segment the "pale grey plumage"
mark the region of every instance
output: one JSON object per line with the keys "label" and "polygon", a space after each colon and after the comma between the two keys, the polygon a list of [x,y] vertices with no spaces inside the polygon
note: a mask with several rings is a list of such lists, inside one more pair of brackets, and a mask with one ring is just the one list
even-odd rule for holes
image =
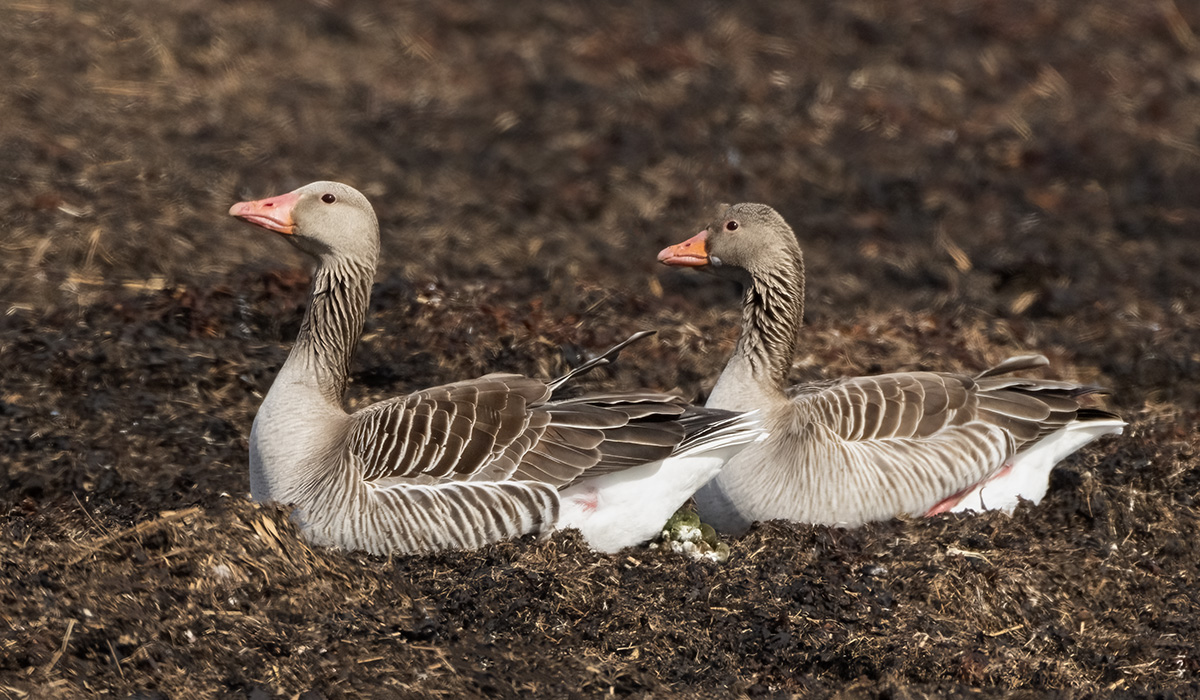
{"label": "pale grey plumage", "polygon": [[[251,490],[255,500],[293,504],[304,533],[316,543],[383,553],[463,549],[555,528],[564,514],[559,490],[583,484],[617,470],[686,457],[705,469],[717,469],[727,456],[760,433],[754,421],[722,410],[689,408],[681,397],[653,392],[606,393],[569,398],[555,396],[573,377],[612,360],[622,347],[648,334],[639,334],[558,380],[546,382],[514,374],[495,374],[418,391],[347,414],[341,406],[351,360],[362,329],[378,254],[378,225],[372,208],[360,192],[339,183],[317,182],[280,197],[234,205],[231,214],[279,233],[318,261],[307,308],[296,343],[255,418],[250,440]],[[577,489],[567,522],[609,549],[633,544],[661,525],[652,509],[643,509],[649,522],[622,529],[619,533],[588,530],[590,491]],[[664,483],[665,499],[686,500],[702,481],[680,496]]]}
{"label": "pale grey plumage", "polygon": [[[754,521],[779,518],[818,523],[854,525],[902,514],[919,514],[957,506],[964,494],[975,493],[1047,437],[1082,429],[1084,442],[1101,434],[1119,432],[1123,423],[1111,413],[1080,408],[1077,398],[1096,389],[1059,381],[1012,377],[1011,373],[1047,365],[1041,355],[1013,357],[974,377],[952,373],[907,372],[787,387],[786,378],[794,356],[804,305],[804,263],[795,235],[779,214],[764,204],[733,205],[696,237],[660,252],[659,260],[668,264],[700,267],[743,283],[742,335],[706,405],[734,410],[762,409],[769,437],[739,454],[696,497],[703,519],[726,531],[740,531]],[[1032,472],[1046,471],[1068,452],[1038,454]],[[1016,487],[1006,506],[1018,496],[1039,498],[1046,484]],[[1084,443],[1071,439],[1070,450]]]}

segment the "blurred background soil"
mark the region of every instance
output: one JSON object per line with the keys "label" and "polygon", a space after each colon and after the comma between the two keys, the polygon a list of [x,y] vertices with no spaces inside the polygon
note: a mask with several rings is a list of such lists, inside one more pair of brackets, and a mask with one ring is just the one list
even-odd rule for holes
{"label": "blurred background soil", "polygon": [[[615,3],[461,0],[436,2],[157,0],[0,1],[0,677],[0,697],[676,697],[1195,697],[1200,691],[1200,529],[1197,515],[1200,372],[1200,4],[1180,1],[957,0]],[[810,293],[797,379],[915,368],[976,371],[1013,353],[1042,352],[1053,361],[1045,375],[1106,385],[1129,430],[1072,455],[1056,472],[1044,503],[1014,513],[894,521],[852,530],[768,522],[733,542],[728,564],[698,563],[647,547],[596,556],[571,533],[462,553],[386,559],[306,547],[281,511],[249,504],[246,456],[250,422],[300,324],[310,265],[286,244],[225,215],[231,202],[281,193],[318,178],[348,181],[372,198],[383,226],[383,258],[349,397],[350,406],[494,370],[552,375],[640,329],[659,330],[597,384],[676,390],[701,399],[731,351],[737,328],[737,289],[704,275],[659,268],[654,254],[702,227],[719,202],[766,201],[792,222],[807,254]]]}

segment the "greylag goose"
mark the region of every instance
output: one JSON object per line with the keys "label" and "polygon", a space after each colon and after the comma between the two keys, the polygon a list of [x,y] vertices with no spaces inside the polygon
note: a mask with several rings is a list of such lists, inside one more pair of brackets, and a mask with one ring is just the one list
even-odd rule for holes
{"label": "greylag goose", "polygon": [[664,522],[734,454],[761,434],[756,418],[726,411],[687,406],[681,397],[644,391],[559,398],[556,391],[582,372],[609,361],[623,346],[647,334],[640,334],[558,380],[546,382],[514,374],[494,374],[419,391],[347,413],[342,403],[353,353],[362,331],[379,250],[379,230],[374,210],[361,192],[341,183],[316,182],[282,196],[233,204],[229,214],[280,235],[317,261],[308,303],[297,340],[256,415],[250,437],[250,481],[253,500],[295,505],[294,515],[306,537],[315,543],[384,554],[475,548],[499,540],[561,528],[578,528],[591,547],[608,552],[646,541],[660,532]]}
{"label": "greylag goose", "polygon": [[975,376],[935,372],[904,372],[793,386],[787,384],[803,316],[805,273],[801,249],[791,228],[775,210],[759,203],[730,205],[719,218],[690,239],[659,252],[658,261],[668,265],[701,268],[743,283],[742,330],[733,355],[712,390],[706,406],[738,411],[761,410],[768,437],[738,454],[695,496],[701,517],[719,530],[738,534],[755,521],[774,519],[851,526],[904,514],[917,515],[959,510],[1012,509],[1021,497],[1038,504],[1047,490],[1050,470],[1063,458],[1101,435],[1121,433],[1125,422],[1107,411],[1081,407],[1077,399],[1099,389],[1066,382],[1010,376],[1015,372],[1049,364],[1042,355],[1014,357]]}

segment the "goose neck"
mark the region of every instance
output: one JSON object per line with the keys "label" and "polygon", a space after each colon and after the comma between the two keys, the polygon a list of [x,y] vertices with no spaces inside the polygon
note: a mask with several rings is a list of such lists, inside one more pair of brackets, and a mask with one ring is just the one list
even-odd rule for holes
{"label": "goose neck", "polygon": [[795,355],[804,307],[804,271],[802,259],[796,259],[793,264],[782,269],[753,275],[744,292],[742,312],[742,332],[734,354],[747,365],[748,372],[758,384],[783,391]]}
{"label": "goose neck", "polygon": [[330,402],[339,405],[347,385],[351,361],[363,328],[374,272],[374,265],[347,258],[321,261],[316,269],[307,307],[295,345],[287,364],[298,363],[303,373]]}

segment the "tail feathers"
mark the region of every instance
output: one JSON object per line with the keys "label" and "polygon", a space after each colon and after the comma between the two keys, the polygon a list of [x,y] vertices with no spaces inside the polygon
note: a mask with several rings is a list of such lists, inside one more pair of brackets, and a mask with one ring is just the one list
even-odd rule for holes
{"label": "tail feathers", "polygon": [[1072,382],[1015,376],[1010,373],[1047,365],[1046,357],[1039,355],[1028,355],[1010,358],[976,376],[978,404],[981,417],[1007,431],[1016,441],[1016,445],[1021,452],[1030,449],[1036,443],[1068,427],[1076,424],[1107,420],[1121,420],[1116,415],[1100,409],[1084,408],[1079,405],[1080,398],[1088,395],[1107,393],[1105,388],[1094,385],[1082,385]]}
{"label": "tail feathers", "polygon": [[1093,394],[1106,394],[1108,389],[1095,385],[1081,385],[1074,382],[1036,378],[1001,376],[1046,366],[1050,363],[1044,355],[1025,355],[1008,358],[995,366],[976,375],[975,379],[983,391],[996,391],[1011,389],[1035,395],[1044,394],[1057,394],[1075,398]]}
{"label": "tail feathers", "polygon": [[1105,435],[1120,435],[1127,424],[1115,415],[1099,409],[1084,408],[1079,410],[1080,418],[1016,454],[1011,460],[987,480],[966,491],[956,503],[944,502],[929,512],[960,511],[969,510],[980,511],[997,509],[1011,512],[1022,499],[1039,504],[1047,491],[1050,472],[1060,461],[1094,440]]}
{"label": "tail feathers", "polygon": [[[742,413],[713,409],[703,409],[710,414],[701,418],[686,414],[681,420],[685,427],[686,435],[672,456],[696,454],[733,445],[744,445],[765,439],[767,433],[763,430],[761,413],[757,411]],[[702,420],[703,424],[696,427]]]}

